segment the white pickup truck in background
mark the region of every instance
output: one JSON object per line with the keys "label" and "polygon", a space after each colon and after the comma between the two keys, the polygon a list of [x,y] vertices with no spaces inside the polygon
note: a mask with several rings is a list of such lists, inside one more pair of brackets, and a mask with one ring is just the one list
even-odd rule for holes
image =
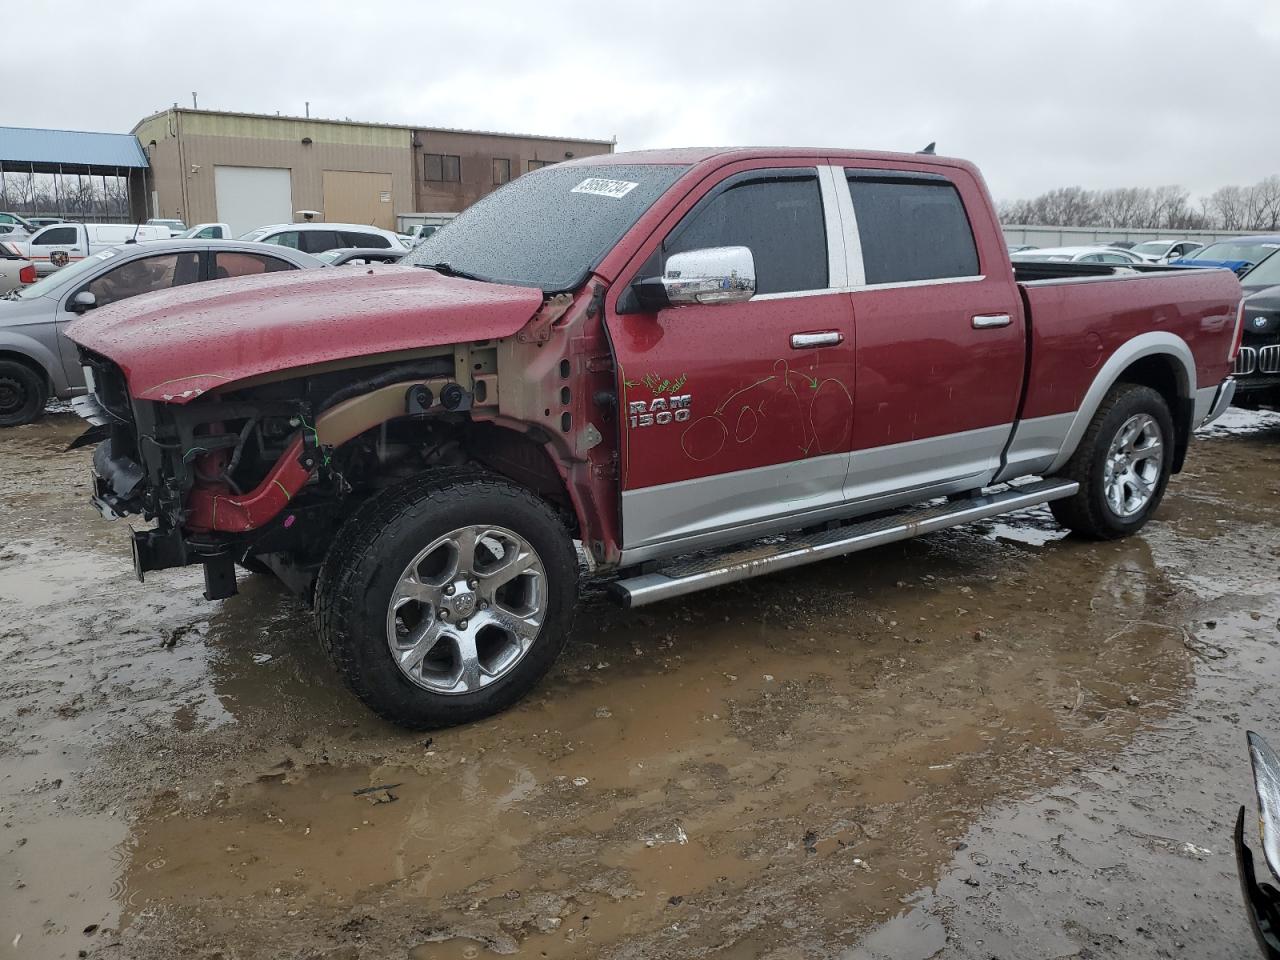
{"label": "white pickup truck in background", "polygon": [[39,229],[29,236],[7,239],[0,242],[10,254],[28,259],[36,265],[37,273],[42,276],[53,272],[70,262],[74,262],[114,246],[134,242],[168,239],[171,233],[166,226],[121,224],[81,223],[58,223]]}

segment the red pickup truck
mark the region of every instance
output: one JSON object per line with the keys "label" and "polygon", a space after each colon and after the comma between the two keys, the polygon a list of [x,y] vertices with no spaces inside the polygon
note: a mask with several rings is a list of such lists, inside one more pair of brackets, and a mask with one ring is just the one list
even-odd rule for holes
{"label": "red pickup truck", "polygon": [[465,722],[510,706],[539,680],[566,641],[583,564],[631,607],[1045,502],[1063,524],[1089,537],[1118,538],[1144,526],[1183,459],[1194,429],[1226,408],[1234,385],[1228,375],[1241,334],[1239,281],[1227,270],[1124,272],[1077,264],[1011,265],[990,199],[973,165],[936,156],[790,149],[644,151],[578,160],[528,173],[471,207],[395,265],[284,273],[177,288],[98,310],[71,327],[92,389],[76,406],[93,425],[95,502],[106,517],[142,514],[156,525],[132,535],[137,573],[201,562],[211,600],[236,592],[235,565],[270,569],[313,601],[322,638],[352,690],[381,715],[411,728]]}

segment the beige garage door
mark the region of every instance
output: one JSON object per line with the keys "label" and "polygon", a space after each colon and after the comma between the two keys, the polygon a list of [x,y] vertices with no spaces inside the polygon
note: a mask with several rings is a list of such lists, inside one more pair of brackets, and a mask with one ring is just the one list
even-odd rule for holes
{"label": "beige garage door", "polygon": [[378,173],[325,170],[323,174],[323,200],[325,221],[374,225],[386,229],[394,229],[394,215],[392,199],[392,176],[388,173]]}

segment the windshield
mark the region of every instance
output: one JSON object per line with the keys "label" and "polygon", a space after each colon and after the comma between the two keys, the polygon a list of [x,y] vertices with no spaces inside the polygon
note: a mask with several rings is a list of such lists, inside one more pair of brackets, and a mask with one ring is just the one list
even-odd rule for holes
{"label": "windshield", "polygon": [[1223,241],[1192,252],[1186,259],[1221,261],[1244,261],[1256,263],[1268,257],[1277,250],[1280,250],[1280,242],[1257,242],[1245,243],[1233,241]]}
{"label": "windshield", "polygon": [[607,165],[546,167],[523,175],[479,201],[431,235],[405,256],[401,263],[426,267],[444,263],[451,272],[487,281],[534,287],[548,292],[575,289],[594,266],[650,206],[687,168],[682,165],[617,164]]}
{"label": "windshield", "polygon": [[1137,245],[1131,248],[1132,252],[1141,255],[1153,255],[1151,256],[1163,255],[1169,248],[1170,244],[1163,241],[1149,241]]}
{"label": "windshield", "polygon": [[119,251],[113,247],[94,255],[80,260],[38,280],[32,284],[14,291],[13,295],[15,299],[34,299],[55,292],[65,284],[73,281],[80,276],[94,271],[105,261],[119,256]]}
{"label": "windshield", "polygon": [[1251,286],[1271,285],[1280,285],[1280,257],[1275,250],[1245,274],[1241,280]]}

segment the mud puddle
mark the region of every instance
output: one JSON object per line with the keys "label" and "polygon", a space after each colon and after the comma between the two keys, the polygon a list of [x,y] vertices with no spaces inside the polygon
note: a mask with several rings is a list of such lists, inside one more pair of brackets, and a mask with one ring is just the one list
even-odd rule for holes
{"label": "mud puddle", "polygon": [[1102,546],[1062,538],[1042,509],[628,614],[589,599],[566,655],[529,700],[503,716],[462,729],[413,736],[376,721],[348,696],[314,644],[308,614],[266,578],[244,578],[240,597],[210,605],[201,600],[199,574],[169,571],[134,583],[122,533],[82,503],[85,455],[55,453],[77,426],[60,417],[19,432],[0,447],[0,688],[0,876],[0,940],[15,956],[192,957],[696,957],[1157,956],[1200,945],[1200,955],[1230,956],[1251,946],[1239,911],[1228,835],[1236,804],[1249,796],[1243,727],[1280,731],[1280,712],[1271,707],[1280,606],[1274,512],[1279,422],[1247,415],[1201,442],[1145,536]]}

